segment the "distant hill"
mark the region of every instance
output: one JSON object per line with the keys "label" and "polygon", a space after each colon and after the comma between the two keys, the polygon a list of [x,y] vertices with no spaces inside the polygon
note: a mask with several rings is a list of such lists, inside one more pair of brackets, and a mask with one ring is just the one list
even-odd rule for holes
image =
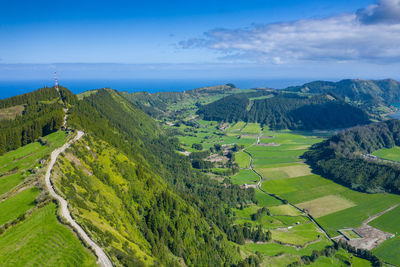
{"label": "distant hill", "polygon": [[352,101],[360,101],[374,103],[382,103],[389,104],[395,102],[400,102],[400,82],[391,79],[379,80],[346,79],[338,82],[318,81],[307,83],[301,86],[288,87],[286,90],[296,92],[317,94],[333,92],[345,99]]}
{"label": "distant hill", "polygon": [[345,102],[339,97],[332,94],[328,94],[312,96],[304,96],[294,93],[281,93],[277,91],[265,90],[259,90],[256,92],[239,94],[228,96],[209,104],[201,106],[197,113],[206,120],[214,120],[224,122],[232,122],[241,120],[247,122],[256,122],[274,129],[298,129],[302,130],[325,129],[334,129],[350,127],[356,125],[365,124],[369,122],[368,115],[361,109],[353,106]]}
{"label": "distant hill", "polygon": [[202,104],[211,102],[223,97],[229,95],[239,92],[241,90],[236,88],[233,84],[227,84],[225,85],[220,85],[200,88],[189,90],[182,92],[160,92],[156,93],[140,92],[135,93],[121,92],[121,94],[131,102],[145,111],[145,112],[153,117],[158,117],[170,111],[182,110],[194,106],[198,103],[202,103]]}
{"label": "distant hill", "polygon": [[389,192],[400,193],[400,167],[396,163],[395,165],[374,160],[369,160],[368,154],[383,148],[390,148],[400,145],[400,120],[388,120],[386,121],[353,128],[343,131],[320,143],[316,144],[308,151],[303,156],[312,167],[314,171],[341,184],[345,185],[359,191],[374,192],[388,191]]}

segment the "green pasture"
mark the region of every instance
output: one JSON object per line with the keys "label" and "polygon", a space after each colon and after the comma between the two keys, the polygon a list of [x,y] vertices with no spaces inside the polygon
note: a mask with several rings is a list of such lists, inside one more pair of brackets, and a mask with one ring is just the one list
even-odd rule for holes
{"label": "green pasture", "polygon": [[380,158],[381,158],[394,161],[400,161],[400,147],[396,146],[395,147],[387,149],[381,149],[374,152],[372,154]]}
{"label": "green pasture", "polygon": [[14,174],[2,177],[0,177],[0,195],[1,195],[7,192],[18,185],[19,184],[24,180],[24,177],[22,173],[16,173]]}
{"label": "green pasture", "polygon": [[397,207],[390,211],[382,215],[376,219],[370,222],[369,225],[370,225],[383,231],[391,233],[396,234],[400,233],[400,206],[397,206]]}
{"label": "green pasture", "polygon": [[400,266],[400,255],[399,251],[400,245],[400,236],[395,236],[397,237],[393,238],[387,240],[378,246],[377,248],[373,249],[373,253],[387,262],[397,266]]}
{"label": "green pasture", "polygon": [[37,187],[33,187],[25,190],[18,194],[0,203],[0,225],[13,220],[24,214],[27,211],[32,208],[36,205],[35,199],[39,193],[39,189]]}
{"label": "green pasture", "polygon": [[244,133],[253,134],[257,134],[261,133],[261,129],[262,131],[260,124],[256,123],[247,123],[245,127],[243,128],[241,132]]}
{"label": "green pasture", "polygon": [[22,266],[97,266],[95,257],[89,250],[84,247],[79,239],[74,235],[72,231],[59,223],[56,218],[56,205],[51,203],[34,212],[29,218],[9,229],[2,235],[0,235],[0,258],[1,266],[7,267]]}
{"label": "green pasture", "polygon": [[239,173],[234,176],[231,177],[231,180],[233,184],[243,185],[244,184],[255,184],[259,181],[259,177],[252,171],[248,169],[243,169],[239,170]]}
{"label": "green pasture", "polygon": [[305,255],[311,256],[313,250],[322,250],[327,246],[331,245],[331,242],[325,239],[316,243],[308,245],[307,247],[299,249],[294,248],[296,247],[282,245],[277,243],[270,243],[262,244],[250,243],[245,245],[244,248],[252,252],[259,252],[264,255],[271,256],[275,256],[283,254],[296,255],[302,256]]}
{"label": "green pasture", "polygon": [[0,157],[0,174],[6,173],[11,170],[21,170],[31,168],[42,158],[43,158],[56,148],[61,146],[65,143],[66,139],[66,132],[59,131],[48,135],[44,138],[48,143],[48,145],[42,145],[38,142],[31,143],[12,151],[6,153]]}
{"label": "green pasture", "polygon": [[238,163],[239,167],[242,168],[249,168],[250,158],[250,156],[246,153],[242,151],[241,151],[235,154],[235,162]]}

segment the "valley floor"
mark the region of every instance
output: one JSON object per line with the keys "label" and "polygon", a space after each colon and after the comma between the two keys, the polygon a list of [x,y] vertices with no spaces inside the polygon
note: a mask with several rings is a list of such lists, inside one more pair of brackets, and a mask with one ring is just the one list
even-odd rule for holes
{"label": "valley floor", "polygon": [[[256,243],[249,242],[242,246],[242,251],[245,255],[258,252],[265,256],[265,266],[281,266],[297,260],[304,255],[311,255],[313,250],[320,250],[333,242],[306,216],[310,214],[332,239],[350,239],[350,243],[361,248],[373,249],[372,251],[383,260],[392,264],[400,265],[399,257],[387,251],[395,251],[400,245],[397,234],[399,230],[396,223],[391,224],[386,223],[399,212],[400,196],[391,194],[370,194],[354,191],[313,173],[300,157],[312,144],[323,141],[324,133],[311,132],[271,131],[256,124],[240,122],[224,126],[222,131],[218,123],[200,120],[201,128],[180,125],[179,130],[184,134],[178,138],[185,144],[185,149],[191,153],[197,150],[192,148],[192,143],[200,143],[204,149],[211,149],[216,143],[228,148],[235,144],[244,148],[235,153],[235,161],[239,167],[238,174],[228,174],[232,183],[245,187],[255,187],[258,205],[248,205],[235,211],[236,224],[250,223],[254,226],[261,225],[272,232],[272,242]],[[332,259],[317,260],[331,266],[340,266],[343,262],[336,259],[345,257],[356,266],[368,266],[369,262],[339,251]],[[251,215],[262,207],[267,207],[271,213],[253,221]],[[222,161],[221,166],[211,170],[210,176],[223,180],[224,169]],[[342,235],[344,228],[355,234]],[[299,207],[300,211],[289,204]]]}

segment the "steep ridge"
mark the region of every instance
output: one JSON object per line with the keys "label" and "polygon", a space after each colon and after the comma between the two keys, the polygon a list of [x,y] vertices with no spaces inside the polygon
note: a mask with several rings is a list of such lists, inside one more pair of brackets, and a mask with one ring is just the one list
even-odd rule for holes
{"label": "steep ridge", "polygon": [[64,153],[55,167],[54,183],[62,195],[68,200],[72,215],[93,240],[102,246],[115,264],[137,266],[158,264],[171,266],[185,264],[190,266],[230,264],[235,265],[242,261],[234,243],[228,242],[227,235],[234,241],[232,224],[225,207],[235,207],[238,203],[254,201],[254,189],[242,190],[238,187],[226,187],[195,172],[191,169],[189,160],[175,151],[178,146],[177,140],[166,136],[154,120],[113,90],[100,90],[76,103],[70,110],[70,124],[75,128],[84,130],[87,134]]}

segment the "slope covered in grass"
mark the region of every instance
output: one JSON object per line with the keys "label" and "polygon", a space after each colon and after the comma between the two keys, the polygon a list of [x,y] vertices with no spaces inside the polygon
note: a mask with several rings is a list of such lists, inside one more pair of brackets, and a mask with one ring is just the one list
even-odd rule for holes
{"label": "slope covered in grass", "polygon": [[84,248],[79,240],[72,231],[59,223],[56,218],[56,205],[51,203],[34,212],[29,218],[13,227],[0,236],[0,258],[1,266],[7,267],[22,266],[96,266],[96,259],[88,249]]}

